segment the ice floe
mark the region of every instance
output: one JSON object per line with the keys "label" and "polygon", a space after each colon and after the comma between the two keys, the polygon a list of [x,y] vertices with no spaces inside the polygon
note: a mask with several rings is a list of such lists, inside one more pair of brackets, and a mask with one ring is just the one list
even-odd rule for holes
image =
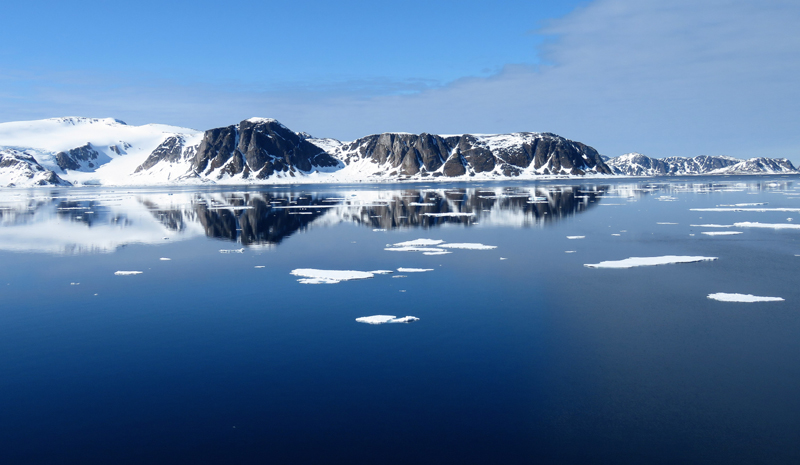
{"label": "ice floe", "polygon": [[662,225],[676,225],[679,223],[669,222],[658,222],[655,224]]}
{"label": "ice floe", "polygon": [[567,236],[566,235],[567,239],[574,240],[579,239],[583,239],[586,237],[584,236]]}
{"label": "ice floe", "polygon": [[704,231],[700,234],[712,236],[716,236],[735,235],[742,234],[742,232],[740,231]]}
{"label": "ice floe", "polygon": [[713,228],[729,228],[734,227],[734,225],[730,225],[712,224],[693,224],[689,225],[692,227]]}
{"label": "ice floe", "polygon": [[117,271],[113,274],[120,276],[135,275],[141,274],[144,272],[140,271]]}
{"label": "ice floe", "polygon": [[402,268],[402,267],[397,269],[398,272],[403,273],[417,273],[421,272],[434,271],[433,269],[411,268]]}
{"label": "ice floe", "polygon": [[392,244],[396,247],[416,247],[436,245],[446,242],[444,240],[440,240],[426,239],[419,239]]}
{"label": "ice floe", "polygon": [[330,270],[308,269],[296,269],[291,271],[292,275],[302,277],[297,281],[304,284],[334,284],[343,281],[364,279],[368,279],[374,277],[374,273],[370,272],[347,270]]}
{"label": "ice floe", "polygon": [[388,247],[383,250],[391,251],[404,252],[427,252],[425,253],[434,252],[445,252],[445,250],[440,248],[424,247]]}
{"label": "ice floe", "polygon": [[171,261],[171,258],[162,257],[158,260],[163,261]]}
{"label": "ice floe", "polygon": [[754,228],[777,229],[800,229],[800,224],[790,224],[782,223],[772,224],[768,223],[748,222],[741,222],[739,223],[734,223],[734,226],[740,228]]}
{"label": "ice floe", "polygon": [[372,232],[385,232],[388,230],[384,228],[376,228],[372,230],[374,231]]}
{"label": "ice floe", "polygon": [[475,213],[469,212],[448,212],[444,213],[423,213],[422,216],[441,217],[468,217],[475,216]]}
{"label": "ice floe", "polygon": [[370,316],[356,318],[357,322],[375,325],[381,324],[392,323],[407,323],[417,321],[419,321],[419,318],[412,316],[407,316],[399,318],[393,315],[374,315]]}
{"label": "ice floe", "polygon": [[386,274],[390,274],[394,272],[390,270],[372,270],[374,271],[370,271],[370,273],[378,275]]}
{"label": "ice floe", "polygon": [[427,255],[432,256],[441,255],[450,254],[453,252],[442,250],[440,251],[429,251],[423,252],[423,255]]}
{"label": "ice floe", "polygon": [[595,264],[585,264],[584,266],[591,268],[628,268],[644,266],[650,266],[670,264],[688,263],[717,260],[717,257],[691,256],[684,256],[666,255],[668,256],[646,257],[631,257],[626,259],[614,261],[605,261]]}
{"label": "ice floe", "polygon": [[241,249],[223,249],[219,250],[219,252],[225,254],[236,253],[243,254],[243,253],[245,249],[243,248],[239,248]]}
{"label": "ice floe", "polygon": [[739,207],[732,207],[728,208],[693,208],[689,211],[712,212],[800,212],[800,208],[761,208]]}
{"label": "ice floe", "polygon": [[446,244],[441,244],[440,247],[445,248],[459,249],[478,250],[488,250],[497,248],[498,246],[486,245],[479,243],[448,243]]}
{"label": "ice floe", "polygon": [[707,298],[714,300],[726,302],[742,302],[746,303],[755,302],[763,302],[784,301],[785,299],[778,297],[757,296],[749,294],[729,293],[715,293],[707,295]]}

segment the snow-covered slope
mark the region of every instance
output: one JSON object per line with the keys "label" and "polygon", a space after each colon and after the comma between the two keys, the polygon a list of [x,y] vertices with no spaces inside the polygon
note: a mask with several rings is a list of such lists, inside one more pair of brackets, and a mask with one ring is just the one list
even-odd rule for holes
{"label": "snow-covered slope", "polygon": [[66,117],[32,121],[0,123],[0,148],[13,148],[33,155],[41,166],[52,171],[73,184],[127,184],[128,177],[167,137],[178,135],[190,137],[203,133],[191,129],[155,124],[132,126],[111,118]]}
{"label": "snow-covered slope", "polygon": [[51,185],[54,186],[68,186],[71,184],[65,181],[52,171],[46,169],[39,164],[34,157],[35,153],[27,153],[23,151],[9,148],[0,148],[0,187],[30,187]]}
{"label": "snow-covered slope", "polygon": [[715,174],[762,174],[795,173],[798,171],[788,159],[774,159],[761,157],[743,160],[725,156],[669,157],[661,159],[652,158],[638,153],[631,153],[609,159],[606,164],[618,175],[641,176],[690,175]]}

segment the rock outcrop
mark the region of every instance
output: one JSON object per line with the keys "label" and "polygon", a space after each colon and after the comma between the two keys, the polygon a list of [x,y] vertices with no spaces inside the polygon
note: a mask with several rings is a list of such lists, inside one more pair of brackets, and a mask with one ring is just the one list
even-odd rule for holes
{"label": "rock outcrop", "polygon": [[610,159],[606,162],[615,174],[633,176],[663,176],[717,174],[757,174],[796,173],[797,170],[788,159],[754,158],[745,160],[724,156],[670,157],[658,159],[635,153],[631,153]]}
{"label": "rock outcrop", "polygon": [[55,172],[46,169],[39,164],[33,156],[19,150],[8,148],[4,148],[0,150],[0,187],[24,187],[47,186],[70,186],[70,183],[60,178]]}

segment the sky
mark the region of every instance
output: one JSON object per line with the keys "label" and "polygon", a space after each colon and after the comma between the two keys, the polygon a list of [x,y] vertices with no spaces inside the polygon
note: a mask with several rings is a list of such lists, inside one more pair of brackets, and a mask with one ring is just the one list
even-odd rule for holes
{"label": "sky", "polygon": [[253,116],[274,117],[294,130],[344,140],[386,131],[457,133],[551,132],[586,143],[609,157],[637,151],[654,157],[712,155],[787,157],[800,163],[800,27],[800,2],[793,0],[674,0],[506,1],[494,5],[470,0],[385,2],[300,0],[288,2],[149,1],[28,1],[3,4],[3,38],[0,42],[0,122],[67,116],[114,117],[132,124],[160,123],[203,129],[230,125]]}

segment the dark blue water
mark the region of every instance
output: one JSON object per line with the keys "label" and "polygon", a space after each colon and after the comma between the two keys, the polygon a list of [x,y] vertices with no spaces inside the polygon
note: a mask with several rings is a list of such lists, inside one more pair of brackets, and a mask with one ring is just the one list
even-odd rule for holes
{"label": "dark blue water", "polygon": [[[0,191],[0,462],[17,464],[176,463],[787,463],[800,462],[800,291],[797,286],[800,230],[742,229],[739,236],[704,236],[695,224],[740,222],[800,223],[800,212],[696,212],[689,209],[741,203],[768,203],[761,208],[800,208],[800,186],[792,178],[710,178],[658,182],[555,184],[487,184],[483,186],[299,187],[241,191],[50,190]],[[319,285],[299,284],[292,269],[395,270],[399,267],[431,268],[435,271]],[[588,263],[660,254],[718,256],[716,261],[614,270],[583,267]],[[386,245],[421,238],[495,245],[493,250],[458,250],[440,256],[384,251]],[[726,303],[706,298],[716,291],[782,297],[784,302]],[[377,314],[420,317],[412,324],[367,325],[354,322],[357,317]],[[474,217],[438,217],[425,214],[458,211],[475,213]],[[530,204],[526,195],[547,197],[546,203]],[[118,270],[143,271],[139,276],[115,276]]]}

